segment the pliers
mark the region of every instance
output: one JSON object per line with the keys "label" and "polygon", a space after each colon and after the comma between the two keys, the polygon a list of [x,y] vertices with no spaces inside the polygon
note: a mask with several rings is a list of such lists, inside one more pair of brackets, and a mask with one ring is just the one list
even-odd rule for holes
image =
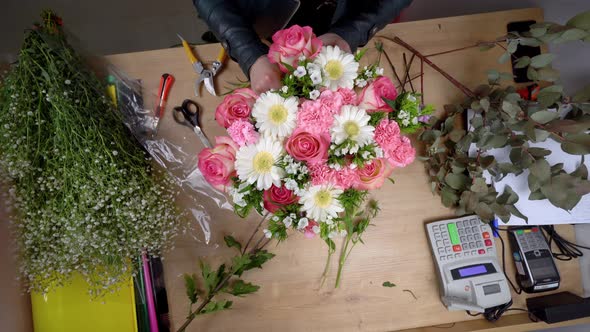
{"label": "pliers", "polygon": [[184,50],[192,65],[195,71],[199,76],[195,83],[195,96],[200,96],[199,91],[201,83],[205,83],[204,84],[207,90],[211,95],[216,96],[216,93],[214,85],[213,78],[221,68],[226,55],[225,49],[222,47],[218,54],[217,59],[213,63],[211,69],[208,69],[203,66],[203,64],[197,57],[186,40],[178,34],[178,37],[181,39]]}

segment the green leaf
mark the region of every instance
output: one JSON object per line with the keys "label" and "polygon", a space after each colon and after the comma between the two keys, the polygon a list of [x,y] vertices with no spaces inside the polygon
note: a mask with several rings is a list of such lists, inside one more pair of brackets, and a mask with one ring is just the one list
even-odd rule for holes
{"label": "green leaf", "polygon": [[209,294],[214,290],[217,285],[218,280],[217,279],[217,273],[212,271],[210,265],[205,262],[201,261],[200,262],[200,266],[201,272],[207,293],[208,294]]}
{"label": "green leaf", "polygon": [[275,254],[273,254],[265,250],[260,250],[250,256],[250,263],[248,263],[245,267],[245,271],[256,268],[262,268],[262,265],[274,257],[275,257]]}
{"label": "green leaf", "polygon": [[496,216],[500,218],[504,223],[507,223],[510,219],[511,214],[508,211],[505,207],[494,202],[490,206],[490,207]]}
{"label": "green leaf", "polygon": [[575,28],[567,30],[566,31],[562,33],[560,37],[553,42],[556,43],[560,43],[573,41],[582,40],[588,36],[588,32],[585,31],[581,29]]}
{"label": "green leaf", "polygon": [[581,199],[581,195],[576,192],[574,188],[577,186],[578,179],[568,174],[560,174],[552,178],[551,181],[541,187],[541,191],[554,206],[561,208],[567,211],[573,209]]}
{"label": "green leaf", "polygon": [[469,177],[465,176],[467,175],[461,174],[450,173],[445,176],[445,183],[451,187],[453,189],[457,190],[461,190],[466,189],[470,181]]}
{"label": "green leaf", "polygon": [[509,117],[515,118],[516,116],[521,110],[520,106],[514,102],[511,102],[507,100],[504,100],[502,104],[502,110],[503,110],[511,116]]}
{"label": "green leaf", "polygon": [[542,45],[543,43],[538,40],[539,39],[533,38],[520,38],[520,45],[525,46],[537,47]]}
{"label": "green leaf", "polygon": [[541,68],[548,66],[555,58],[555,55],[548,53],[544,53],[546,54],[541,54],[531,58],[530,66],[531,66],[538,69]]}
{"label": "green leaf", "polygon": [[246,268],[251,262],[250,256],[249,254],[246,254],[242,255],[238,255],[233,257],[232,260],[232,270],[233,274],[240,276],[244,272]]}
{"label": "green leaf", "polygon": [[356,62],[359,62],[362,57],[364,56],[368,49],[367,48],[363,48],[363,49],[357,51],[355,55],[354,54],[354,58]]}
{"label": "green leaf", "polygon": [[490,141],[486,144],[491,148],[500,148],[505,146],[508,141],[508,137],[505,135],[494,135]]}
{"label": "green leaf", "polygon": [[396,287],[396,285],[388,281],[384,281],[386,282],[383,282],[382,286],[385,287]]}
{"label": "green leaf", "polygon": [[235,296],[242,296],[256,292],[260,287],[260,286],[252,284],[253,283],[247,283],[240,279],[239,279],[232,283],[230,287],[224,290],[227,293],[231,294]]}
{"label": "green leaf", "polygon": [[573,172],[570,174],[573,176],[578,177],[584,180],[587,180],[588,178],[588,170],[586,166],[583,161],[582,162],[578,168]]}
{"label": "green leaf", "polygon": [[453,190],[448,187],[443,187],[440,193],[441,197],[441,200],[444,206],[449,207],[454,207],[457,203],[459,199],[457,195],[454,190]]}
{"label": "green leaf", "polygon": [[496,46],[495,43],[480,43],[479,46],[479,50],[482,51],[487,51],[495,47]]}
{"label": "green leaf", "polygon": [[458,142],[465,136],[466,132],[464,129],[455,129],[450,133],[449,137],[452,141],[456,143]]}
{"label": "green leaf", "polygon": [[512,54],[516,52],[518,45],[518,40],[514,39],[513,39],[509,41],[507,45],[507,51]]}
{"label": "green leaf", "polygon": [[546,108],[549,107],[559,101],[562,97],[562,93],[560,92],[540,91],[538,95],[538,101],[542,107]]}
{"label": "green leaf", "polygon": [[535,137],[534,141],[537,142],[544,142],[550,135],[551,134],[547,131],[539,129],[534,129]]}
{"label": "green leaf", "polygon": [[530,173],[536,177],[543,184],[547,182],[548,182],[551,177],[551,169],[549,163],[544,159],[539,159],[534,162],[529,168]]}
{"label": "green leaf", "polygon": [[573,101],[578,103],[590,101],[590,85],[587,85],[581,90],[576,93],[573,97]]}
{"label": "green leaf", "polygon": [[545,111],[539,111],[534,113],[529,117],[533,120],[541,124],[545,124],[559,117],[559,115],[557,112]]}
{"label": "green leaf", "polygon": [[479,202],[475,210],[475,213],[481,218],[485,221],[490,221],[494,219],[494,213],[488,204],[487,204],[483,202]]}
{"label": "green leaf", "polygon": [[546,196],[542,193],[540,187],[539,189],[533,192],[529,195],[529,200],[541,200],[546,199]]}
{"label": "green leaf", "polygon": [[509,52],[505,52],[499,57],[498,62],[499,64],[503,64],[505,63],[510,59],[511,55]]}
{"label": "green leaf", "polygon": [[329,238],[328,238],[326,239],[325,240],[325,241],[328,246],[330,252],[334,252],[335,250],[335,246],[336,248],[334,241]]}
{"label": "green leaf", "polygon": [[590,134],[585,134],[579,133],[581,134],[570,134],[565,137],[565,141],[561,145],[561,149],[569,154],[580,155],[590,154]]}
{"label": "green leaf", "polygon": [[532,148],[528,148],[527,151],[536,158],[540,158],[551,154],[551,151],[543,148],[534,147]]}
{"label": "green leaf", "polygon": [[539,80],[547,81],[548,82],[554,82],[558,80],[559,78],[559,72],[553,68],[545,67],[546,68],[542,68],[537,71],[537,76]]}
{"label": "green leaf", "polygon": [[590,10],[585,12],[584,12],[577,15],[570,19],[566,24],[568,26],[577,28],[585,30],[590,30]]}
{"label": "green leaf", "polygon": [[531,66],[530,65],[527,69],[527,78],[533,81],[535,81],[539,80],[539,76],[536,70]]}
{"label": "green leaf", "polygon": [[474,181],[474,182],[470,188],[471,191],[477,193],[487,193],[488,191],[488,186],[486,182],[483,178],[476,178]]}
{"label": "green leaf", "polygon": [[566,119],[568,120],[557,120],[553,121],[546,126],[547,130],[559,132],[570,133],[574,134],[586,131],[586,130],[590,129],[590,119],[582,119],[572,120]]}
{"label": "green leaf", "polygon": [[520,212],[514,205],[506,205],[505,207],[509,213],[510,212],[513,215],[522,219],[525,220],[526,223],[528,223],[528,217],[527,217]]}
{"label": "green leaf", "polygon": [[552,175],[556,175],[562,173],[562,172],[564,165],[563,163],[558,163],[556,164],[551,166],[551,173]]}
{"label": "green leaf", "polygon": [[495,156],[489,155],[491,156],[485,156],[480,158],[480,164],[483,169],[487,169],[494,165],[495,161],[496,161],[494,157]]}
{"label": "green leaf", "polygon": [[542,27],[538,28],[531,28],[530,31],[531,35],[536,38],[537,38],[541,37],[546,34],[547,30],[547,27]]}
{"label": "green leaf", "polygon": [[196,275],[194,274],[190,275],[188,274],[184,274],[184,278],[185,284],[186,294],[192,304],[196,303],[197,301],[198,295],[196,287]]}
{"label": "green leaf", "polygon": [[203,308],[199,314],[205,314],[219,311],[223,310],[228,309],[232,306],[233,302],[231,301],[226,300],[222,300],[220,301],[212,301],[210,302]]}
{"label": "green leaf", "polygon": [[496,202],[501,205],[512,205],[518,202],[519,198],[518,196],[512,189],[509,185],[506,185],[504,192],[499,196],[497,197]]}
{"label": "green leaf", "polygon": [[491,83],[493,83],[499,80],[500,74],[497,70],[492,69],[487,71],[488,81]]}
{"label": "green leaf", "polygon": [[230,247],[235,247],[239,250],[237,251],[241,251],[242,247],[241,244],[232,236],[228,235],[224,237],[224,240],[227,246],[227,247],[232,248]]}
{"label": "green leaf", "polygon": [[531,59],[529,56],[523,56],[517,60],[514,66],[516,68],[524,68],[530,65]]}
{"label": "green leaf", "polygon": [[490,102],[488,97],[484,97],[479,101],[482,108],[487,112],[489,110]]}

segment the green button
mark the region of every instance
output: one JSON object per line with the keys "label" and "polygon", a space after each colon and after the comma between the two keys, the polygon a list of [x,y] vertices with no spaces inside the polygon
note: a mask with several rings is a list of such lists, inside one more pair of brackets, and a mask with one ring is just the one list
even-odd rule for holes
{"label": "green button", "polygon": [[516,233],[520,235],[521,234],[523,234],[523,230],[517,230]]}
{"label": "green button", "polygon": [[448,223],[447,226],[450,238],[452,245],[460,244],[459,236],[458,233],[457,229],[456,224],[452,223]]}

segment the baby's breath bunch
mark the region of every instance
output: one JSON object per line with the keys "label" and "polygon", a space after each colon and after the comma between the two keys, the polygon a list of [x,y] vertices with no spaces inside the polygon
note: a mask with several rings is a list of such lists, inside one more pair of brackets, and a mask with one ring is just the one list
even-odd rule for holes
{"label": "baby's breath bunch", "polygon": [[149,159],[127,130],[110,102],[106,99],[104,86],[86,66],[82,60],[67,43],[58,18],[49,12],[43,12],[44,23],[27,33],[17,63],[4,78],[0,86],[0,180],[9,188],[8,203],[13,210],[13,224],[21,261],[21,270],[30,290],[46,292],[67,282],[74,271],[81,273],[88,281],[92,295],[104,294],[133,273],[131,262],[145,250],[157,254],[166,247],[179,230],[180,218],[173,205],[175,194],[170,180],[151,169]]}

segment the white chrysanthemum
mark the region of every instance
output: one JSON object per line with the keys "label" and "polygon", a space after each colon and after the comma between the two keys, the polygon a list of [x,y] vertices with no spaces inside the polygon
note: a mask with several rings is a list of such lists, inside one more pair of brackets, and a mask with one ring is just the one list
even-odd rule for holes
{"label": "white chrysanthemum", "polygon": [[354,88],[354,82],[358,74],[359,63],[354,60],[354,56],[341,50],[338,46],[325,46],[321,51],[314,61],[322,70],[324,78],[323,85],[332,90],[336,90],[340,87],[344,87],[350,89]]}
{"label": "white chrysanthemum", "polygon": [[256,121],[256,126],[263,135],[281,138],[287,137],[294,130],[296,123],[296,114],[298,105],[298,101],[296,97],[282,98],[279,94],[272,92],[265,92],[258,98],[253,106],[252,114]]}
{"label": "white chrysanthemum", "polygon": [[235,164],[239,180],[246,181],[251,184],[256,183],[257,190],[264,190],[269,189],[273,183],[278,187],[281,185],[281,179],[284,175],[284,170],[276,165],[283,151],[281,143],[270,138],[263,138],[255,145],[247,145],[242,147],[237,151]]}
{"label": "white chrysanthemum", "polygon": [[357,143],[361,147],[372,142],[374,135],[374,127],[368,124],[370,117],[364,110],[352,105],[346,105],[341,108],[341,113],[335,116],[331,131],[332,141],[336,144],[340,144],[346,140],[349,139]]}
{"label": "white chrysanthemum", "polygon": [[338,197],[343,191],[340,189],[335,188],[330,185],[318,185],[316,186],[312,186],[302,195],[300,203],[303,205],[302,210],[306,212],[308,218],[319,222],[323,222],[329,219],[336,218],[338,214],[344,210]]}

